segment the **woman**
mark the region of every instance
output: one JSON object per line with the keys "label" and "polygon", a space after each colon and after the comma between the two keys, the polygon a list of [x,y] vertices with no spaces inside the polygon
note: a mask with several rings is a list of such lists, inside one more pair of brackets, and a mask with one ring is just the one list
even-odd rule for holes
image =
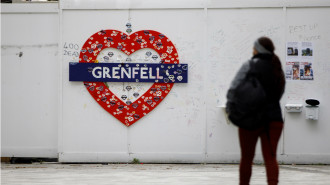
{"label": "woman", "polygon": [[[255,147],[258,139],[260,136],[261,142],[262,152],[266,168],[267,180],[269,185],[274,185],[278,184],[279,169],[276,157],[276,151],[278,143],[283,127],[283,122],[281,110],[279,102],[284,91],[285,83],[285,79],[280,60],[274,53],[275,48],[271,40],[266,37],[261,37],[254,42],[253,55],[252,59],[256,61],[254,65],[254,69],[258,78],[266,93],[267,98],[266,105],[266,111],[264,115],[265,120],[266,120],[262,127],[255,130],[246,130],[239,127],[239,138],[241,150],[241,159],[239,173],[240,171],[240,185],[248,185],[251,177],[252,169],[252,164],[255,152]],[[235,78],[233,82],[235,84]]]}

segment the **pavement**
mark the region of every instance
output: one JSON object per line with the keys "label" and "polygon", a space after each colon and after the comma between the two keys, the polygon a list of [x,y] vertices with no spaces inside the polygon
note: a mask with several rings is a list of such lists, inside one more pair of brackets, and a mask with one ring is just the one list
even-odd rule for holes
{"label": "pavement", "polygon": [[[72,164],[50,163],[15,164],[1,163],[1,184],[4,185],[166,185],[238,185],[238,170],[239,166],[236,164]],[[280,185],[330,185],[330,165],[280,165]],[[266,180],[265,169],[263,165],[253,165],[253,173],[250,185],[266,185]]]}

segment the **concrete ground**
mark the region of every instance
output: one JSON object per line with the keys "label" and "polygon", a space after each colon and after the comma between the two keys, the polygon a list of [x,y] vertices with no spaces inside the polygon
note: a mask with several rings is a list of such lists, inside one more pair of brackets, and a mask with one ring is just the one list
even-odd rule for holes
{"label": "concrete ground", "polygon": [[[234,164],[62,164],[56,163],[12,164],[2,163],[1,168],[1,184],[4,185],[166,185],[238,185],[238,165]],[[280,185],[330,185],[330,165],[280,165]],[[254,165],[251,185],[266,185],[265,169],[263,165]]]}

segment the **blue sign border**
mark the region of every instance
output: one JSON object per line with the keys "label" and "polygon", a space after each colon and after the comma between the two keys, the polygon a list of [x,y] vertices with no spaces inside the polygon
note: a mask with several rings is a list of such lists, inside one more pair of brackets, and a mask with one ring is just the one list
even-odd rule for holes
{"label": "blue sign border", "polygon": [[77,81],[100,82],[136,82],[169,83],[188,83],[188,64],[164,64],[142,63],[84,63],[70,62],[69,67],[69,81]]}

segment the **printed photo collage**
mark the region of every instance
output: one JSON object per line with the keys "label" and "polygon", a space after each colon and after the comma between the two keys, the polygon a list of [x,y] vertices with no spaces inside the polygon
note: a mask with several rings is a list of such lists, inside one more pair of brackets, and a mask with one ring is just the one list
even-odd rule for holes
{"label": "printed photo collage", "polygon": [[286,51],[287,49],[286,56],[286,63],[285,72],[286,80],[312,80],[314,79],[313,70],[313,46],[312,42],[287,42]]}

